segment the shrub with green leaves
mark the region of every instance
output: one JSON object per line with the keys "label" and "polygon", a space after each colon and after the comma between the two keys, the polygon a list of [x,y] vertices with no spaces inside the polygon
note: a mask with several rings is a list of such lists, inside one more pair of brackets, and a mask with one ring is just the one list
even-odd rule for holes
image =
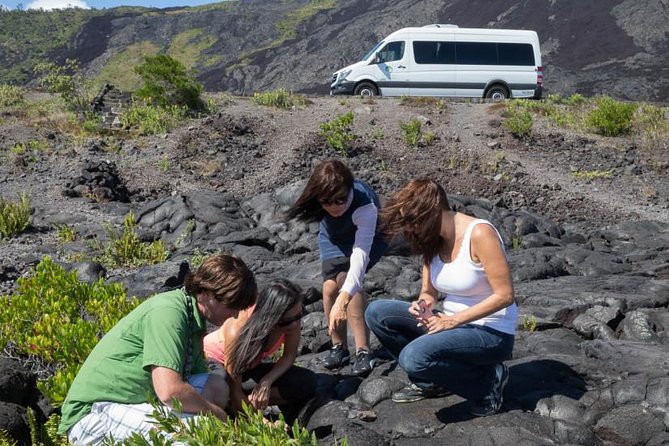
{"label": "shrub with green leaves", "polygon": [[105,228],[110,241],[107,245],[103,247],[103,253],[95,259],[107,267],[113,268],[122,266],[131,267],[154,264],[164,262],[168,256],[168,250],[162,240],[157,240],[149,243],[141,241],[136,231],[136,224],[134,219],[134,215],[131,211],[124,219],[123,230],[120,235],[109,225]]}
{"label": "shrub with green leaves", "polygon": [[409,121],[400,123],[400,127],[404,133],[405,144],[411,148],[417,148],[420,142],[422,135],[422,130],[421,132],[422,124],[418,119],[414,118]]}
{"label": "shrub with green leaves", "polygon": [[289,433],[282,418],[275,426],[264,421],[262,412],[256,411],[250,405],[244,405],[242,412],[233,420],[225,422],[211,415],[198,417],[197,421],[191,418],[182,420],[164,406],[154,403],[154,410],[152,416],[156,421],[158,428],[150,432],[148,441],[138,433],[121,442],[106,443],[127,446],[147,446],[183,444],[200,445],[231,445],[284,446],[314,446],[318,444],[315,435],[302,428],[295,421]]}
{"label": "shrub with green leaves", "polygon": [[307,100],[303,96],[290,92],[282,87],[276,90],[262,93],[258,92],[254,93],[253,100],[254,104],[258,105],[267,106],[284,109],[291,109],[298,106],[303,106],[307,104]]}
{"label": "shrub with green leaves", "polygon": [[617,136],[627,134],[631,131],[633,117],[638,105],[633,103],[627,103],[621,102],[607,96],[596,99],[596,108],[586,115],[586,124],[597,133],[606,136]]}
{"label": "shrub with green leaves", "polygon": [[353,112],[347,112],[347,113],[340,115],[328,122],[320,124],[320,130],[319,135],[325,138],[328,145],[332,148],[337,151],[343,156],[348,156],[348,152],[349,144],[357,138],[351,128],[355,116]]}
{"label": "shrub with green leaves", "polygon": [[84,76],[81,70],[80,64],[77,60],[67,59],[64,65],[61,66],[54,63],[40,63],[35,66],[34,71],[39,77],[40,84],[45,87],[51,92],[58,93],[71,110],[77,113],[80,119],[84,119],[90,115],[90,104],[94,96],[93,91],[92,81]]}
{"label": "shrub with green leaves", "polygon": [[38,387],[49,399],[52,405],[61,406],[73,379],[81,365],[102,335],[108,331],[123,317],[137,305],[136,299],[128,301],[122,285],[115,283],[107,284],[101,279],[91,284],[78,281],[76,271],[68,272],[46,256],[36,267],[32,275],[18,279],[16,293],[3,297],[3,304],[0,308],[0,350],[10,354],[31,357],[41,369],[55,372],[52,376],[38,381]]}
{"label": "shrub with green leaves", "polygon": [[142,87],[135,92],[136,96],[151,104],[161,107],[178,106],[185,106],[192,110],[203,110],[205,105],[201,97],[203,86],[190,74],[182,63],[173,57],[163,54],[159,54],[155,56],[145,56],[143,64],[134,67],[134,71],[139,75],[143,82]]}
{"label": "shrub with green leaves", "polygon": [[0,107],[8,107],[23,104],[25,101],[25,97],[23,88],[16,86],[12,85],[0,84]]}
{"label": "shrub with green leaves", "polygon": [[121,123],[125,128],[136,129],[141,135],[163,134],[176,127],[186,118],[187,112],[187,108],[180,106],[174,105],[166,107],[161,107],[135,102],[132,106],[122,112],[120,117]]}
{"label": "shrub with green leaves", "polygon": [[506,118],[504,122],[505,127],[516,137],[521,137],[529,133],[532,127],[533,120],[531,114],[526,107],[516,106],[512,103],[510,103],[505,113]]}
{"label": "shrub with green leaves", "polygon": [[27,194],[20,194],[17,202],[6,200],[0,196],[0,240],[19,234],[27,228],[29,224],[30,216],[32,211],[29,198]]}

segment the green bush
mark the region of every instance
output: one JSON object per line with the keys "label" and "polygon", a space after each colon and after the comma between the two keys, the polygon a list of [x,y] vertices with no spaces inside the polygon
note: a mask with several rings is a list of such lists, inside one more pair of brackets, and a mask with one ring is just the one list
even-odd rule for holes
{"label": "green bush", "polygon": [[159,54],[155,56],[146,56],[143,64],[134,67],[134,71],[138,74],[143,82],[142,87],[135,92],[136,96],[151,104],[161,107],[178,106],[185,106],[192,110],[203,110],[205,105],[201,97],[203,86],[190,74],[182,63],[170,56],[163,54]]}
{"label": "green bush", "polygon": [[19,105],[25,102],[25,97],[23,88],[16,86],[10,85],[0,84],[0,107],[7,107],[12,106]]}
{"label": "green bush", "polygon": [[253,100],[254,104],[284,109],[291,109],[294,107],[307,105],[307,101],[303,96],[292,93],[285,89],[280,88],[276,90],[262,93],[254,92]]}
{"label": "green bush", "polygon": [[414,118],[409,121],[400,123],[400,127],[404,133],[404,138],[407,145],[411,148],[417,148],[420,142],[422,135],[421,129],[422,125],[418,119]]}
{"label": "green bush", "polygon": [[354,112],[348,112],[338,116],[334,119],[328,122],[320,124],[320,130],[319,135],[325,138],[328,145],[335,150],[344,156],[348,156],[349,143],[356,139],[357,136],[352,132],[351,127],[354,120]]}
{"label": "green bush", "polygon": [[284,446],[317,446],[317,440],[315,436],[302,427],[301,429],[295,421],[289,433],[282,418],[276,425],[269,424],[264,421],[262,412],[254,411],[251,406],[245,405],[242,412],[233,420],[225,422],[211,415],[201,417],[196,421],[191,418],[182,420],[164,406],[154,404],[154,411],[152,416],[156,421],[158,429],[151,431],[149,441],[139,434],[134,434],[126,440],[112,444],[127,446],[148,446],[181,444],[200,445],[231,445]]}
{"label": "green bush", "polygon": [[52,405],[57,407],[61,405],[80,366],[103,334],[113,327],[117,322],[137,305],[137,300],[128,301],[121,284],[105,284],[102,279],[91,284],[78,282],[76,270],[68,272],[46,256],[36,267],[32,276],[17,279],[17,292],[3,299],[3,304],[0,308],[0,349],[13,355],[28,356],[38,363],[39,368],[56,372],[51,377],[38,380],[38,387],[49,399]]}
{"label": "green bush", "polygon": [[30,198],[25,194],[20,194],[17,202],[3,199],[0,195],[0,240],[7,238],[20,233],[28,227],[31,211]]}
{"label": "green bush", "polygon": [[160,107],[146,104],[134,103],[131,107],[122,112],[120,119],[123,126],[127,128],[136,129],[141,135],[148,135],[165,133],[179,125],[186,117],[187,110],[186,107],[174,105],[166,107]]}
{"label": "green bush", "polygon": [[39,77],[41,85],[45,87],[51,92],[58,93],[71,110],[77,113],[80,119],[84,120],[89,112],[91,103],[94,95],[93,90],[92,81],[84,76],[81,70],[80,64],[77,60],[67,59],[64,65],[60,66],[53,63],[40,63],[35,66],[34,71]]}
{"label": "green bush", "polygon": [[505,114],[506,118],[504,122],[505,127],[516,137],[521,137],[529,133],[531,129],[533,121],[531,113],[524,107],[518,107],[510,103]]}
{"label": "green bush", "polygon": [[131,267],[145,265],[149,265],[163,262],[167,259],[168,251],[163,241],[159,240],[148,243],[142,242],[136,232],[136,224],[134,220],[134,215],[131,211],[124,220],[123,230],[120,235],[110,226],[106,226],[106,232],[110,239],[109,243],[103,247],[103,253],[95,259],[107,267],[115,268],[121,266]]}
{"label": "green bush", "polygon": [[586,116],[586,124],[597,133],[606,136],[617,136],[627,134],[631,131],[633,117],[638,105],[633,103],[623,103],[606,96],[596,99],[597,107]]}

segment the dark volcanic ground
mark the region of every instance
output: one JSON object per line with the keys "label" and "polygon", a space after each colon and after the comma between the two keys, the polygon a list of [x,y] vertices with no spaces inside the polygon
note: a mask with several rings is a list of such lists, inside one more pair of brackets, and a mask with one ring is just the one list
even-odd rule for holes
{"label": "dark volcanic ground", "polygon": [[[244,258],[262,282],[284,276],[311,290],[307,314],[304,319],[300,362],[320,372],[320,397],[303,410],[302,419],[326,445],[336,437],[348,436],[350,445],[485,444],[661,445],[669,443],[669,340],[667,336],[669,295],[669,195],[666,156],[631,138],[608,138],[564,131],[537,120],[530,137],[517,140],[502,127],[499,107],[488,104],[453,102],[411,107],[391,98],[368,101],[319,97],[307,107],[286,111],[257,107],[245,98],[232,98],[212,116],[193,121],[165,136],[131,138],[123,132],[96,139],[77,140],[47,123],[34,128],[9,114],[0,128],[0,145],[5,155],[0,166],[0,190],[6,199],[28,191],[35,209],[29,231],[0,243],[0,292],[12,293],[17,279],[47,254],[78,269],[82,281],[101,277],[126,284],[131,294],[143,297],[173,284],[182,263],[198,252],[228,251]],[[320,297],[319,267],[314,226],[283,221],[281,210],[292,201],[316,161],[336,155],[318,134],[318,125],[348,110],[356,113],[353,129],[358,136],[345,159],[355,173],[385,196],[414,176],[431,176],[444,184],[457,209],[492,221],[503,235],[512,267],[521,316],[504,413],[483,420],[470,417],[466,402],[455,396],[399,406],[388,400],[392,391],[402,386],[407,378],[391,361],[385,361],[367,380],[349,377],[347,367],[332,374],[320,366],[321,352],[328,347]],[[118,226],[128,211],[133,211],[143,239],[163,239],[171,250],[169,260],[161,265],[103,271],[90,262],[92,239],[106,240],[105,221]],[[399,241],[366,278],[366,289],[373,298],[411,299],[419,289],[419,264]],[[424,132],[434,133],[433,144],[407,148],[399,124],[414,118],[421,120]],[[44,140],[49,149],[32,152],[30,158],[15,155],[8,148],[33,140]],[[75,242],[59,243],[56,227],[66,223],[78,232]],[[574,171],[612,171],[612,178],[586,180],[575,177]],[[6,401],[25,406],[31,402],[13,400],[9,391]]]}

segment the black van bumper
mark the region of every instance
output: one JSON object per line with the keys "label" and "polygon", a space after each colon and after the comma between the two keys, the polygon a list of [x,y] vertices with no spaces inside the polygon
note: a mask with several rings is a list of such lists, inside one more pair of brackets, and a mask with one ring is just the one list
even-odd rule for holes
{"label": "black van bumper", "polygon": [[331,86],[330,95],[352,95],[354,91],[355,87],[355,82],[349,81],[343,81],[345,82],[338,83]]}

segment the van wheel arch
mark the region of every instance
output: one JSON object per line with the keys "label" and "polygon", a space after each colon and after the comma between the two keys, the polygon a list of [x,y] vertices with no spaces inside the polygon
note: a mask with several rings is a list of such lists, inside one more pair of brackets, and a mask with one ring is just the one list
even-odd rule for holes
{"label": "van wheel arch", "polygon": [[377,86],[373,82],[369,81],[361,81],[355,86],[353,94],[356,96],[370,97],[379,96],[379,90]]}
{"label": "van wheel arch", "polygon": [[495,102],[511,98],[510,90],[507,85],[503,83],[497,82],[489,85],[486,89],[484,93],[484,98],[491,99]]}

